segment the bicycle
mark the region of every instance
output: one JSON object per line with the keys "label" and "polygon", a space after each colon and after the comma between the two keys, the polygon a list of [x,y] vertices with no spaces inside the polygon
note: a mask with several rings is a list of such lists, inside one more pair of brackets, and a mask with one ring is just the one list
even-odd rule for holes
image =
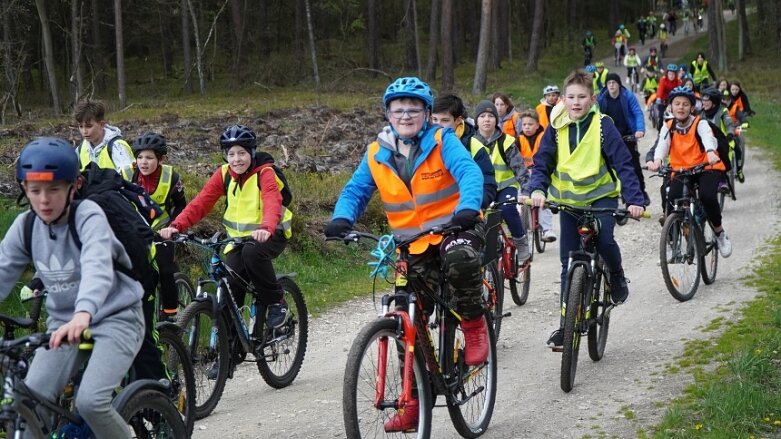
{"label": "bicycle", "polygon": [[[193,369],[193,364],[188,351],[181,338],[181,328],[170,322],[157,322],[156,327],[157,333],[157,344],[160,349],[161,359],[166,369],[166,375],[170,385],[168,392],[170,399],[181,415],[185,426],[187,437],[191,435],[193,430],[195,417],[195,379]],[[27,293],[20,294],[22,304],[29,303],[29,315],[30,325],[13,327],[14,322],[10,324],[6,323],[6,338],[11,340],[15,329],[38,329],[39,320],[44,301],[48,294],[45,290],[31,290]],[[132,368],[122,385],[125,385],[136,380]]]}
{"label": "bicycle", "polygon": [[584,66],[586,66],[590,65],[593,57],[593,50],[591,47],[587,46],[585,47],[584,48]]}
{"label": "bicycle", "polygon": [[[577,206],[547,201],[548,206],[555,214],[562,210],[578,218],[578,232],[580,236],[580,249],[570,252],[562,300],[562,315],[564,315],[564,334],[562,348],[553,350],[562,353],[560,380],[560,387],[565,392],[570,392],[574,386],[581,336],[586,334],[589,356],[595,362],[603,358],[609,331],[610,313],[615,306],[612,302],[610,295],[611,287],[607,267],[596,248],[596,238],[600,228],[600,222],[596,214],[607,213],[619,220],[628,218],[628,211],[620,208],[600,208],[588,206]],[[644,212],[642,217],[649,218],[649,212]]]}
{"label": "bicycle", "polygon": [[628,81],[630,85],[630,90],[634,93],[641,91],[639,90],[640,84],[638,76],[638,69],[635,65],[634,67],[627,67],[627,75]]}
{"label": "bicycle", "polygon": [[[431,234],[447,235],[458,232],[461,227],[445,227],[437,226],[395,243],[391,237],[380,237],[367,233],[351,232],[342,239],[346,244],[364,238],[385,244],[371,275],[383,278],[382,270],[389,270],[394,276],[395,292],[382,295],[382,308],[379,318],[365,325],[355,338],[347,359],[343,391],[343,415],[347,438],[357,438],[384,434],[384,423],[400,410],[415,410],[413,389],[417,389],[418,423],[414,429],[418,437],[427,438],[431,435],[432,410],[437,395],[443,395],[454,427],[463,437],[474,438],[484,434],[490,422],[496,398],[497,386],[496,348],[491,313],[486,311],[489,354],[486,362],[476,366],[467,366],[464,361],[464,337],[459,325],[461,317],[451,306],[450,289],[441,276],[442,281],[436,290],[416,276],[411,276],[409,245],[421,237]],[[433,310],[427,311],[424,300],[433,305]]]}
{"label": "bicycle", "polygon": [[[50,334],[36,333],[16,338],[13,333],[17,329],[33,327],[36,322],[28,318],[16,318],[0,314],[0,322],[5,329],[4,338],[0,343],[0,372],[4,377],[3,399],[0,403],[0,424],[7,437],[18,438],[27,433],[36,438],[64,437],[91,437],[91,431],[83,419],[76,413],[74,404],[80,381],[82,368],[65,388],[57,402],[50,401],[27,386],[24,381],[33,353],[37,348],[48,346]],[[164,384],[154,380],[136,380],[124,387],[113,399],[112,405],[129,427],[133,437],[143,438],[154,437],[187,437],[187,431],[180,414],[173,405],[168,394],[169,388]],[[88,353],[93,347],[89,330],[85,330],[78,350]]]}
{"label": "bicycle", "polygon": [[[659,171],[661,175],[670,175],[683,180],[683,189],[681,197],[672,202],[672,211],[668,213],[662,231],[660,245],[660,264],[667,289],[676,300],[683,302],[690,300],[696,293],[701,278],[705,284],[711,284],[715,281],[718,265],[718,252],[715,232],[710,225],[706,226],[707,217],[698,195],[699,187],[696,181],[692,182],[692,177],[704,173],[706,164],[701,164],[691,168],[676,170],[666,167]],[[669,194],[669,184],[666,190]]]}
{"label": "bicycle", "polygon": [[[503,318],[511,316],[511,312],[503,313],[504,293],[504,278],[501,263],[501,248],[497,246],[486,245],[482,254],[483,268],[482,291],[484,306],[493,314],[494,331],[496,339],[498,340],[502,324]],[[486,212],[486,243],[491,242],[497,242],[498,235],[493,232],[498,228],[501,221],[501,216],[500,212],[494,211],[492,212]]]}
{"label": "bicycle", "polygon": [[[208,251],[211,255],[205,270],[209,276],[198,280],[195,298],[179,316],[177,324],[184,332],[183,337],[192,357],[196,372],[196,399],[195,418],[202,419],[213,411],[222,395],[227,379],[232,378],[235,367],[246,359],[248,353],[253,354],[260,375],[267,384],[276,389],[283,388],[291,384],[299,373],[306,351],[308,332],[308,317],[306,304],[302,293],[292,278],[296,273],[276,274],[283,291],[283,297],[289,307],[285,323],[277,329],[266,327],[266,307],[254,300],[260,294],[251,282],[241,277],[222,260],[222,252],[227,245],[253,245],[252,237],[220,239],[221,231],[210,238],[198,238],[191,234],[179,234],[172,241],[197,246]],[[249,294],[250,305],[238,304],[234,300],[229,279],[234,281]],[[210,294],[203,288],[207,285],[214,286],[214,293]]]}
{"label": "bicycle", "polygon": [[[533,259],[535,245],[529,239],[529,258],[524,261],[519,261],[517,257],[517,249],[506,225],[500,221],[495,226],[498,238],[498,251],[500,255],[499,267],[500,267],[500,277],[509,282],[511,295],[513,301],[516,305],[521,306],[527,302],[530,288],[531,268],[531,263]],[[500,214],[499,207],[510,204],[517,205],[520,203],[514,198],[499,202],[493,202],[489,207],[489,212],[494,211]],[[527,231],[527,237],[531,233],[529,223],[534,221],[525,217],[522,212],[521,218]],[[525,209],[529,216],[533,215],[534,209]]]}

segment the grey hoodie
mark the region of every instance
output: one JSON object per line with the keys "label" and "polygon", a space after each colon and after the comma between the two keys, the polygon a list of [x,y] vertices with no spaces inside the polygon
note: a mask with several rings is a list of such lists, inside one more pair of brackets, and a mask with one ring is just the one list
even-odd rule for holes
{"label": "grey hoodie", "polygon": [[[121,130],[117,127],[106,124],[104,127],[104,136],[101,142],[93,147],[85,138],[82,142],[81,148],[86,148],[89,154],[89,160],[97,163],[97,157],[113,138],[121,139]],[[131,165],[134,159],[125,148],[115,145],[111,150],[111,157],[116,170],[120,170]]]}
{"label": "grey hoodie", "polygon": [[32,236],[32,261],[24,242],[24,219],[28,213],[19,214],[0,243],[0,301],[6,298],[28,264],[32,262],[38,277],[42,280],[48,291],[46,307],[50,317],[63,322],[69,322],[75,312],[86,311],[92,315],[91,324],[96,324],[104,318],[139,302],[144,294],[141,285],[131,278],[111,269],[113,260],[130,267],[130,260],[122,245],[114,235],[101,208],[92,201],[82,200],[73,219],[82,245],[81,252],[70,237],[66,216],[57,224],[48,227],[37,216],[34,221]]}

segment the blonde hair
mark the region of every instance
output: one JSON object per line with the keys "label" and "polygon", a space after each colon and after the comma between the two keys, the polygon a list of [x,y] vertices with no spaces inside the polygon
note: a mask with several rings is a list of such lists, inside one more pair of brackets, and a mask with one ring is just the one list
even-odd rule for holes
{"label": "blonde hair", "polygon": [[590,95],[593,95],[593,86],[592,75],[584,71],[572,71],[567,77],[564,82],[564,90],[571,85],[579,85],[584,87],[588,89]]}
{"label": "blonde hair", "polygon": [[525,110],[525,111],[519,113],[519,119],[522,119],[527,117],[530,118],[534,119],[535,121],[539,123],[539,115],[534,111],[529,110]]}

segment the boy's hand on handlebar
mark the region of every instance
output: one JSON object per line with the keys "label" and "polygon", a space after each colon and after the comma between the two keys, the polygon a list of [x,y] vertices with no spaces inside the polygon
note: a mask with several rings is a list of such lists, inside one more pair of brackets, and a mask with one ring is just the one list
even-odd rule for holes
{"label": "boy's hand on handlebar", "polygon": [[540,194],[533,194],[531,198],[532,200],[532,205],[535,207],[544,207],[546,201],[546,197],[544,195]]}
{"label": "boy's hand on handlebar", "polygon": [[526,200],[530,199],[529,195],[519,194],[519,196],[518,200],[520,204],[526,204]]}
{"label": "boy's hand on handlebar", "polygon": [[165,240],[169,240],[173,236],[180,233],[180,231],[174,227],[169,227],[162,228],[158,233],[162,239],[163,238]]}
{"label": "boy's hand on handlebar", "polygon": [[261,243],[265,242],[271,237],[271,233],[264,229],[257,229],[252,232],[252,238],[258,242]]}
{"label": "boy's hand on handlebar", "polygon": [[451,222],[453,226],[460,226],[463,230],[467,230],[473,228],[475,224],[480,221],[479,214],[477,211],[469,209],[463,209],[455,214],[452,219]]}
{"label": "boy's hand on handlebar", "polygon": [[629,212],[629,216],[634,219],[638,219],[642,216],[644,211],[645,211],[644,207],[635,205],[631,205],[627,207],[627,211]]}
{"label": "boy's hand on handlebar", "polygon": [[707,154],[708,163],[711,165],[715,164],[721,161],[721,159],[720,159],[715,151],[708,151]]}
{"label": "boy's hand on handlebar", "polygon": [[326,237],[331,238],[339,238],[344,237],[347,233],[351,231],[353,227],[350,222],[345,219],[341,218],[336,218],[329,222],[324,231]]}
{"label": "boy's hand on handlebar", "polygon": [[661,166],[661,160],[653,160],[655,161],[651,161],[647,162],[647,169],[654,172],[659,170]]}
{"label": "boy's hand on handlebar", "polygon": [[62,344],[63,340],[71,345],[79,342],[81,335],[86,328],[88,328],[91,320],[91,315],[87,312],[82,311],[74,313],[72,320],[58,328],[50,337],[49,345],[51,349],[56,349]]}

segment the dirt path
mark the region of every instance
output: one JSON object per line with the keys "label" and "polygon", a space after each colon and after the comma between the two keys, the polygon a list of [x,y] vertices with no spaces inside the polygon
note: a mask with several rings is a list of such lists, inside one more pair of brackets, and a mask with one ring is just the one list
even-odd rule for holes
{"label": "dirt path", "polygon": [[[513,315],[505,320],[498,344],[499,362],[499,390],[493,419],[485,438],[591,437],[605,434],[614,437],[634,437],[638,429],[656,424],[666,408],[657,406],[680,394],[682,387],[692,380],[685,374],[666,374],[666,366],[675,363],[687,340],[712,337],[701,329],[716,317],[736,320],[738,307],[757,293],[739,281],[753,266],[767,239],[774,235],[781,209],[781,197],[772,190],[781,183],[780,175],[762,160],[761,152],[749,148],[746,169],[747,181],[737,187],[738,201],[726,203],[724,225],[735,247],[730,259],[720,259],[717,280],[712,286],[701,285],[696,297],[687,303],[679,303],[667,293],[657,264],[660,230],[656,217],[660,211],[658,179],[649,180],[654,218],[616,229],[627,275],[631,280],[629,302],[614,311],[605,357],[598,363],[591,362],[586,354],[581,355],[574,391],[566,395],[559,388],[560,354],[551,353],[543,344],[558,321],[558,246],[552,244],[547,252],[534,258],[531,299],[523,307],[507,306]],[[309,438],[343,438],[341,393],[344,365],[352,339],[362,325],[376,316],[368,297],[348,303],[311,322],[309,347],[302,371],[292,386],[276,391],[264,384],[253,364],[241,364],[213,415],[196,424],[194,438],[261,438],[274,437]],[[445,409],[434,409],[434,438],[457,437]],[[649,136],[639,143],[643,155],[657,134],[649,128]]]}

